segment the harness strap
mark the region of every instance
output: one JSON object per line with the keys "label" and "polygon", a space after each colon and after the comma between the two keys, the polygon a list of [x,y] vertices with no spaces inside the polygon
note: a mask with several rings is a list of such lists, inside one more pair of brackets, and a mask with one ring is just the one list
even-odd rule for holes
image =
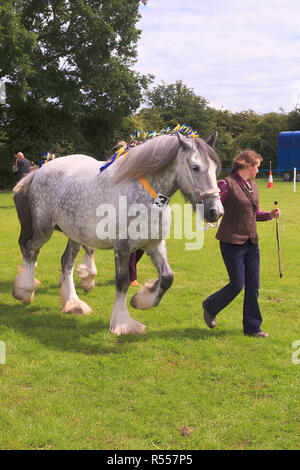
{"label": "harness strap", "polygon": [[140,183],[141,183],[151,196],[155,199],[156,199],[158,195],[156,191],[155,191],[144,177],[140,177],[142,178],[139,178]]}

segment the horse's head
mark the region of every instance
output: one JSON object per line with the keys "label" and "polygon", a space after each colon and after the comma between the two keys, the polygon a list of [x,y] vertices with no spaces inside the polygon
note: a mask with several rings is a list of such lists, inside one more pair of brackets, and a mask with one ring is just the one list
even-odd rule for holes
{"label": "horse's head", "polygon": [[216,153],[211,145],[214,145],[216,138],[216,133],[213,134],[205,141],[199,138],[187,138],[178,132],[178,137],[180,144],[180,157],[176,172],[177,182],[179,187],[182,192],[190,201],[195,209],[197,204],[204,203],[204,217],[209,222],[216,222],[224,212],[219,196],[219,191],[216,177],[217,173],[220,169],[220,161]]}

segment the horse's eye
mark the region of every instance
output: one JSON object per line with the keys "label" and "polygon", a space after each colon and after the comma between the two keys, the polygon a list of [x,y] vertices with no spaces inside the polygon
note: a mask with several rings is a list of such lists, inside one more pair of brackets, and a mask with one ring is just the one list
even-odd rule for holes
{"label": "horse's eye", "polygon": [[200,167],[196,165],[192,165],[192,169],[197,172],[198,171],[200,171]]}

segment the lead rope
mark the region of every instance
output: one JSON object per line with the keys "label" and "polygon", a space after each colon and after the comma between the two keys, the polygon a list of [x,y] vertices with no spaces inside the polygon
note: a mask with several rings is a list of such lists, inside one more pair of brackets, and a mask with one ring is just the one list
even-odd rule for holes
{"label": "lead rope", "polygon": [[202,221],[200,220],[199,222],[197,226],[198,226],[199,230],[205,232],[203,231],[207,231],[209,227],[211,228],[215,228],[219,227],[220,223],[220,219],[218,219],[218,221],[214,224],[208,222],[202,227],[200,223]]}

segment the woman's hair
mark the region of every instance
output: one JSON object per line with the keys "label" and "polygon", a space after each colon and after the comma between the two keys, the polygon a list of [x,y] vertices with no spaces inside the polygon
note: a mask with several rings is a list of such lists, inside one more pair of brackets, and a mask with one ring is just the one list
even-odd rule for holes
{"label": "woman's hair", "polygon": [[260,154],[259,154],[252,150],[249,149],[243,150],[233,158],[232,167],[230,174],[231,175],[237,171],[241,169],[245,168],[249,165],[253,165],[253,166],[259,162],[261,162],[263,159]]}

